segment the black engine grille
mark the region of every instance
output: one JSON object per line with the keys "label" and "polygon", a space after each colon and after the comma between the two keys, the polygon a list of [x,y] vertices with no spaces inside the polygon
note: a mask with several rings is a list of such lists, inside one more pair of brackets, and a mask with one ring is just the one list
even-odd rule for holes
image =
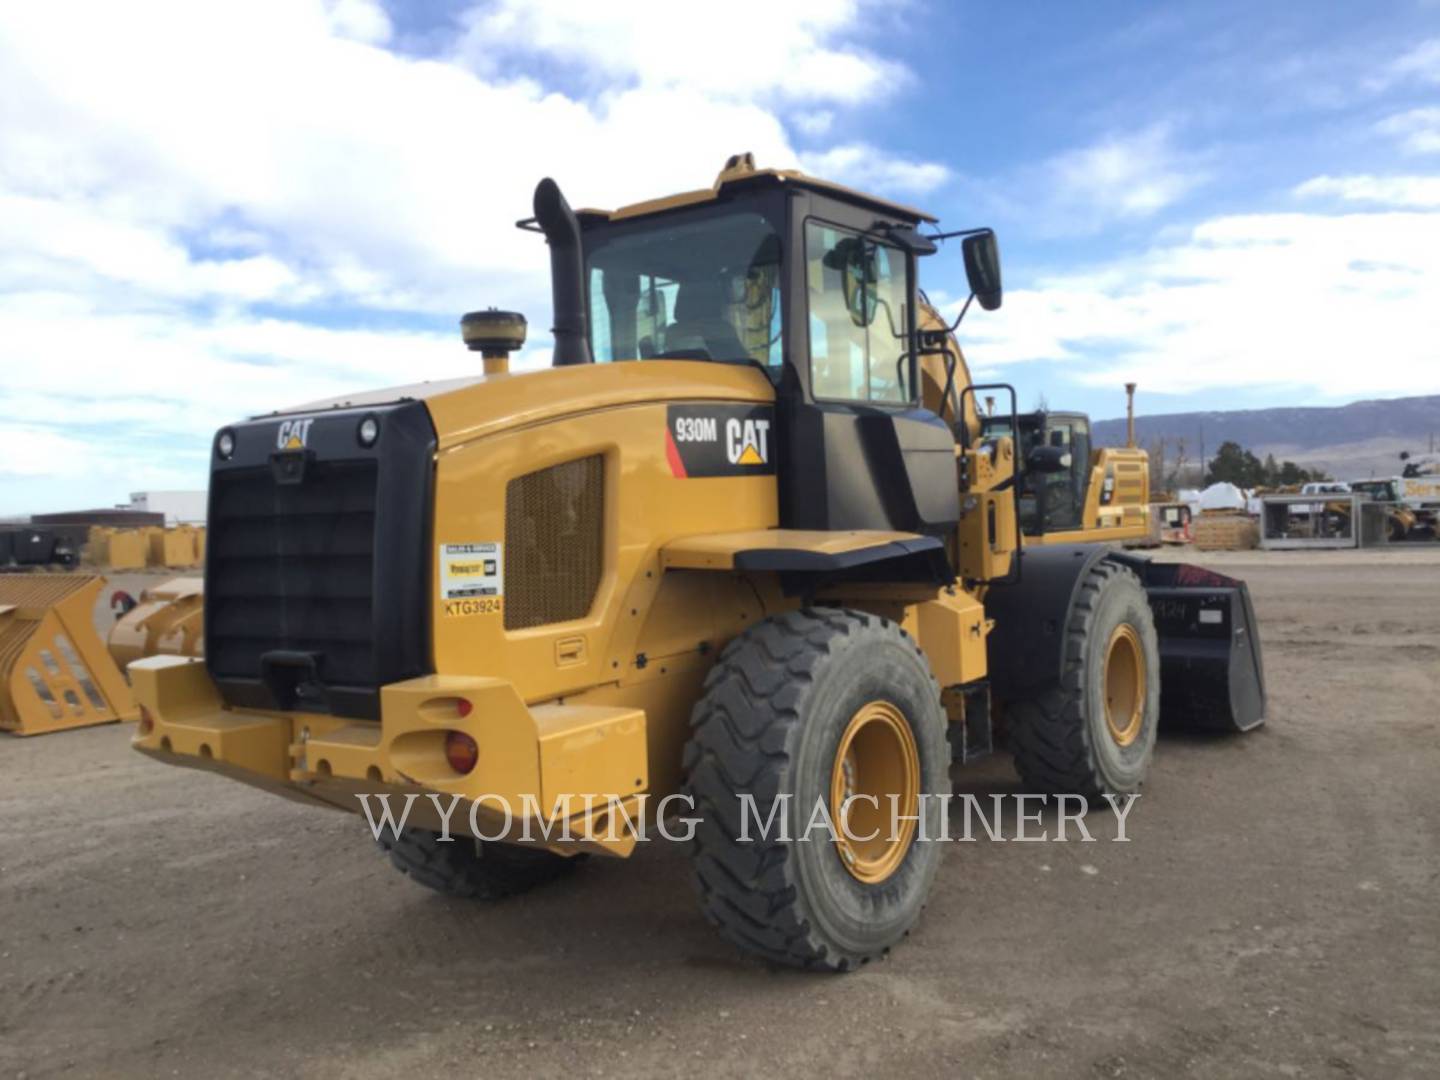
{"label": "black engine grille", "polygon": [[[423,406],[413,405],[380,412],[383,432],[375,448],[363,451],[355,439],[356,413],[316,417],[306,448],[289,452],[304,459],[299,482],[278,468],[274,421],[236,428],[237,451],[231,462],[216,463],[211,479],[205,603],[207,667],[229,702],[242,706],[303,709],[359,717],[379,717],[379,687],[423,672],[428,651],[425,614],[430,456],[433,439]],[[410,431],[420,419],[424,430]]]}
{"label": "black engine grille", "polygon": [[262,655],[276,649],[324,653],[324,681],[347,685],[365,684],[372,678],[371,627],[377,466],[374,461],[314,462],[304,485],[276,486],[269,469],[223,473],[216,494],[212,527],[211,572],[205,602],[216,606],[205,644],[216,673],[240,675],[259,672]]}

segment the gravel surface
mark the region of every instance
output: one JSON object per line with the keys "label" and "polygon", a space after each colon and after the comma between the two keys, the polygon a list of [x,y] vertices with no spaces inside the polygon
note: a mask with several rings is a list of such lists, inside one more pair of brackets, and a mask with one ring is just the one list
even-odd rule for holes
{"label": "gravel surface", "polygon": [[[1271,695],[1269,724],[1242,739],[1162,738],[1150,784],[1128,822],[1131,843],[1114,843],[1111,815],[1091,815],[1097,843],[955,843],[918,930],[886,961],[841,978],[770,971],[734,953],[698,916],[681,848],[651,843],[629,862],[595,859],[551,888],[488,908],[444,899],[401,879],[376,852],[361,817],[302,807],[202,773],[162,767],[131,752],[119,726],[0,743],[0,1077],[95,1076],[611,1076],[895,1075],[1011,1077],[1436,1076],[1440,1071],[1440,548],[1371,553],[1198,555],[1200,560],[1250,580],[1262,629]],[[1009,758],[999,755],[959,776],[961,789],[982,794],[1017,790]]]}

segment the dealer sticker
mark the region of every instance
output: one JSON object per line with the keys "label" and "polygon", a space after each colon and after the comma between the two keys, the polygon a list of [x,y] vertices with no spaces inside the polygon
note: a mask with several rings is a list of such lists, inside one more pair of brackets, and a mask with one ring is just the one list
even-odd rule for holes
{"label": "dealer sticker", "polygon": [[440,563],[440,598],[447,618],[500,612],[503,604],[503,555],[501,542],[441,544],[439,549]]}

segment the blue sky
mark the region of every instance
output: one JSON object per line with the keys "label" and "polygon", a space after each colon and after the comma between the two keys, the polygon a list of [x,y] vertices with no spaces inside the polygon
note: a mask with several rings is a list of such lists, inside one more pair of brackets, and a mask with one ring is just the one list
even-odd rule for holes
{"label": "blue sky", "polygon": [[[459,312],[488,303],[526,311],[534,331],[549,324],[544,244],[513,229],[539,176],[555,175],[576,204],[606,206],[708,184],[727,154],[751,149],[763,165],[796,167],[933,210],[949,228],[990,223],[1000,232],[1008,290],[1004,309],[969,316],[961,339],[977,375],[1017,383],[1022,401],[1117,415],[1124,380],[1139,381],[1141,412],[1323,403],[1440,391],[1440,3],[928,3],[921,0],[734,0],[714,8],[648,0],[490,0],[480,3],[272,0],[7,7],[0,15],[0,362],[0,515],[116,503],[134,489],[202,486],[210,432],[239,415],[348,390],[463,374],[475,366],[454,332]],[[962,299],[958,251],[925,263],[925,286],[947,304]],[[537,333],[522,362],[544,364],[549,344]]]}

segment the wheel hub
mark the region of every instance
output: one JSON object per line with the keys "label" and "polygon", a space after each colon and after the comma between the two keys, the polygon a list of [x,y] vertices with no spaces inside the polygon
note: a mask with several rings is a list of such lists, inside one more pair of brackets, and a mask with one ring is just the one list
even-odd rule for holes
{"label": "wheel hub", "polygon": [[1146,699],[1146,676],[1144,654],[1138,633],[1127,623],[1122,623],[1113,631],[1106,649],[1102,683],[1104,689],[1106,722],[1111,739],[1122,748],[1132,745],[1139,736],[1143,723]]}
{"label": "wheel hub", "polygon": [[870,885],[884,881],[899,868],[915,837],[919,805],[920,767],[916,741],[902,711],[890,702],[876,701],[864,705],[853,715],[841,737],[832,769],[830,812],[837,831],[836,848],[844,866],[857,879]]}

